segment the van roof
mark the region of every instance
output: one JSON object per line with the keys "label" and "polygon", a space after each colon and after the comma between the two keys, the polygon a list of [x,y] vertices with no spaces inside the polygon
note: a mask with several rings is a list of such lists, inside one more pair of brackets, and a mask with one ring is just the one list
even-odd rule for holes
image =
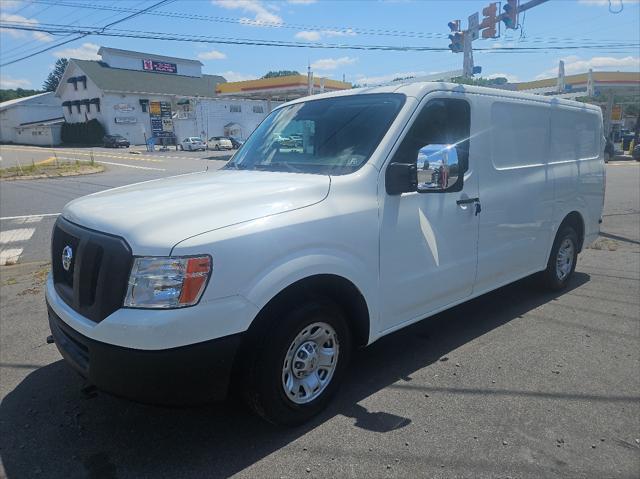
{"label": "van roof", "polygon": [[345,90],[314,95],[312,98],[304,97],[291,101],[280,106],[293,104],[310,100],[354,95],[359,94],[394,93],[401,93],[411,97],[416,97],[420,98],[431,91],[448,91],[479,94],[515,99],[525,99],[553,105],[577,107],[587,110],[599,112],[601,108],[597,106],[575,101],[558,98],[551,96],[538,95],[507,90],[445,82],[408,82],[382,86],[367,87]]}

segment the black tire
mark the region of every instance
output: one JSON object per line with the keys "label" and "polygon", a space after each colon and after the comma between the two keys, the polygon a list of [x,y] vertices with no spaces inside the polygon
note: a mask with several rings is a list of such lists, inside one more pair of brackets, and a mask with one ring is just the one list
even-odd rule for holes
{"label": "black tire", "polygon": [[[243,371],[242,390],[245,401],[251,410],[269,422],[278,425],[294,426],[305,422],[322,411],[327,405],[337,390],[346,370],[350,358],[351,346],[351,336],[344,313],[336,304],[329,300],[319,299],[306,302],[267,322],[273,326],[277,320],[277,327],[270,327],[255,339],[247,351],[253,351]],[[320,395],[306,404],[298,404],[291,400],[285,391],[282,381],[283,366],[288,349],[299,334],[308,326],[321,321],[331,326],[336,333],[339,346],[337,363],[332,377]]]}
{"label": "black tire", "polygon": [[[574,273],[576,265],[579,245],[577,233],[571,226],[566,225],[561,227],[556,236],[554,242],[546,269],[540,275],[540,281],[542,286],[547,289],[554,291],[559,291],[564,289],[570,281]],[[562,245],[565,244],[565,241],[569,241],[572,243],[573,251],[570,270],[563,276],[561,271],[558,270],[557,264],[559,252]]]}
{"label": "black tire", "polygon": [[184,151],[183,145],[179,144],[178,147],[179,151]]}

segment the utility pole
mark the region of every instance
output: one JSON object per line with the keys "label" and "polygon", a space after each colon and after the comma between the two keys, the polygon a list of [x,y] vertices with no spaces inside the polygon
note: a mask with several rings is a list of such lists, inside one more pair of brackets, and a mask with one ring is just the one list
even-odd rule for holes
{"label": "utility pole", "polygon": [[563,60],[560,60],[559,63],[558,73],[557,84],[557,91],[558,93],[562,93],[564,92],[566,87],[565,82],[565,69],[564,67],[565,65]]}
{"label": "utility pole", "polygon": [[314,85],[313,72],[312,72],[310,64],[308,66],[308,79],[307,77],[308,85],[308,94],[309,96],[313,95],[314,91]]}
{"label": "utility pole", "polygon": [[474,64],[473,57],[472,40],[471,35],[465,34],[463,38],[463,76],[467,78],[472,78],[474,71]]}

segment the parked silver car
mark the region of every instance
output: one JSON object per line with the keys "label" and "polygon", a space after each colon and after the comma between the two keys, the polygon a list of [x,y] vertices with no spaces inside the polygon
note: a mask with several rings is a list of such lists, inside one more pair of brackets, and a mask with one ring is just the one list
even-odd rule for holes
{"label": "parked silver car", "polygon": [[194,151],[200,150],[204,151],[206,148],[206,144],[201,138],[197,137],[186,137],[179,145],[181,150]]}

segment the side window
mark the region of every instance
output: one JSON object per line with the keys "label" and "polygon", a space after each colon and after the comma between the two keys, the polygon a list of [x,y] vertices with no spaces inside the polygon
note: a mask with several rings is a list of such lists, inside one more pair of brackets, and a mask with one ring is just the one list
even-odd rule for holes
{"label": "side window", "polygon": [[436,99],[428,102],[423,108],[405,136],[392,161],[396,163],[414,163],[417,167],[419,189],[423,192],[441,192],[460,191],[462,187],[462,180],[464,173],[468,168],[470,127],[470,106],[467,101],[458,99]]}

